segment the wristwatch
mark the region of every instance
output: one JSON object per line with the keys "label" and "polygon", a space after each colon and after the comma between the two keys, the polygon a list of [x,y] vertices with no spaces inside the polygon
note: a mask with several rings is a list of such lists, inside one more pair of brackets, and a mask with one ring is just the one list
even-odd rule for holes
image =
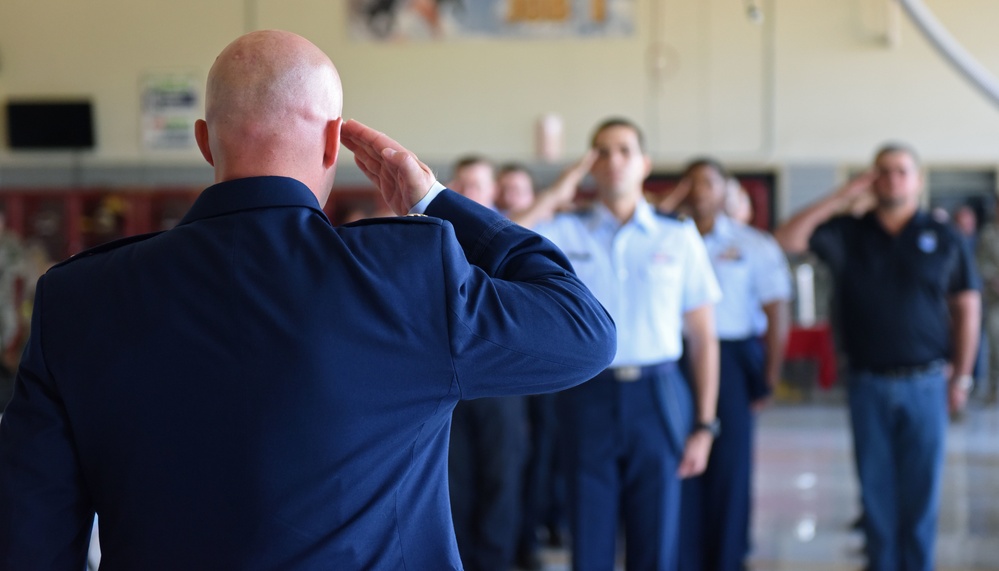
{"label": "wristwatch", "polygon": [[693,432],[706,431],[710,433],[713,438],[718,438],[721,432],[721,423],[720,419],[716,418],[708,422],[700,421],[695,423]]}
{"label": "wristwatch", "polygon": [[974,384],[974,379],[972,375],[965,374],[957,377],[954,382],[961,390],[966,391],[970,391]]}

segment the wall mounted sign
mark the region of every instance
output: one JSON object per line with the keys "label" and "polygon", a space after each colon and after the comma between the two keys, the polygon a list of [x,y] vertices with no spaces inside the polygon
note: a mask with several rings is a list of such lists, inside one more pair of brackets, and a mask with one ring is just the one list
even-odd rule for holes
{"label": "wall mounted sign", "polygon": [[143,77],[141,83],[141,135],[143,148],[152,150],[173,149],[191,149],[196,147],[194,136],[194,123],[201,115],[200,96],[201,82],[197,75],[193,74],[148,74]]}

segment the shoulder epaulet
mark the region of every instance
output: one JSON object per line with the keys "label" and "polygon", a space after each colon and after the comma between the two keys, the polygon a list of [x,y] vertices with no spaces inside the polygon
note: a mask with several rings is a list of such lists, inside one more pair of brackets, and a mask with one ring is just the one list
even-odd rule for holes
{"label": "shoulder epaulet", "polygon": [[408,214],[404,216],[393,216],[368,218],[362,219],[342,225],[341,227],[354,227],[403,223],[413,223],[440,224],[442,219],[421,214]]}
{"label": "shoulder epaulet", "polygon": [[685,222],[689,219],[688,215],[674,211],[675,212],[664,212],[654,208],[654,211],[658,216],[669,219],[674,220],[681,222]]}
{"label": "shoulder epaulet", "polygon": [[161,231],[130,236],[110,241],[84,250],[54,265],[53,267],[59,267],[73,262],[78,260],[96,255],[113,250],[131,244],[143,241],[163,233]]}

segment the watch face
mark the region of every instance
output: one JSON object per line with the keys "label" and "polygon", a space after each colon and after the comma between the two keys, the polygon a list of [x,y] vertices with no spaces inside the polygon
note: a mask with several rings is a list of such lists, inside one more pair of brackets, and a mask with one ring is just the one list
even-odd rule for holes
{"label": "watch face", "polygon": [[969,390],[973,387],[974,383],[974,378],[970,375],[961,375],[957,380],[957,386],[961,389],[965,391]]}
{"label": "watch face", "polygon": [[704,430],[709,432],[714,437],[719,436],[721,428],[721,424],[720,420],[716,418],[710,422],[698,422],[695,427],[695,430]]}

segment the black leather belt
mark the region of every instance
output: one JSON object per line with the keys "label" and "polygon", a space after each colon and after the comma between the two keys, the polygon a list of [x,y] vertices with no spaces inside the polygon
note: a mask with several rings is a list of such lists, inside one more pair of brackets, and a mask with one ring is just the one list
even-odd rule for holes
{"label": "black leather belt", "polygon": [[946,365],[946,361],[942,359],[938,359],[930,362],[918,365],[894,367],[866,367],[858,369],[859,372],[869,373],[878,376],[894,378],[907,378],[919,376],[941,369]]}

